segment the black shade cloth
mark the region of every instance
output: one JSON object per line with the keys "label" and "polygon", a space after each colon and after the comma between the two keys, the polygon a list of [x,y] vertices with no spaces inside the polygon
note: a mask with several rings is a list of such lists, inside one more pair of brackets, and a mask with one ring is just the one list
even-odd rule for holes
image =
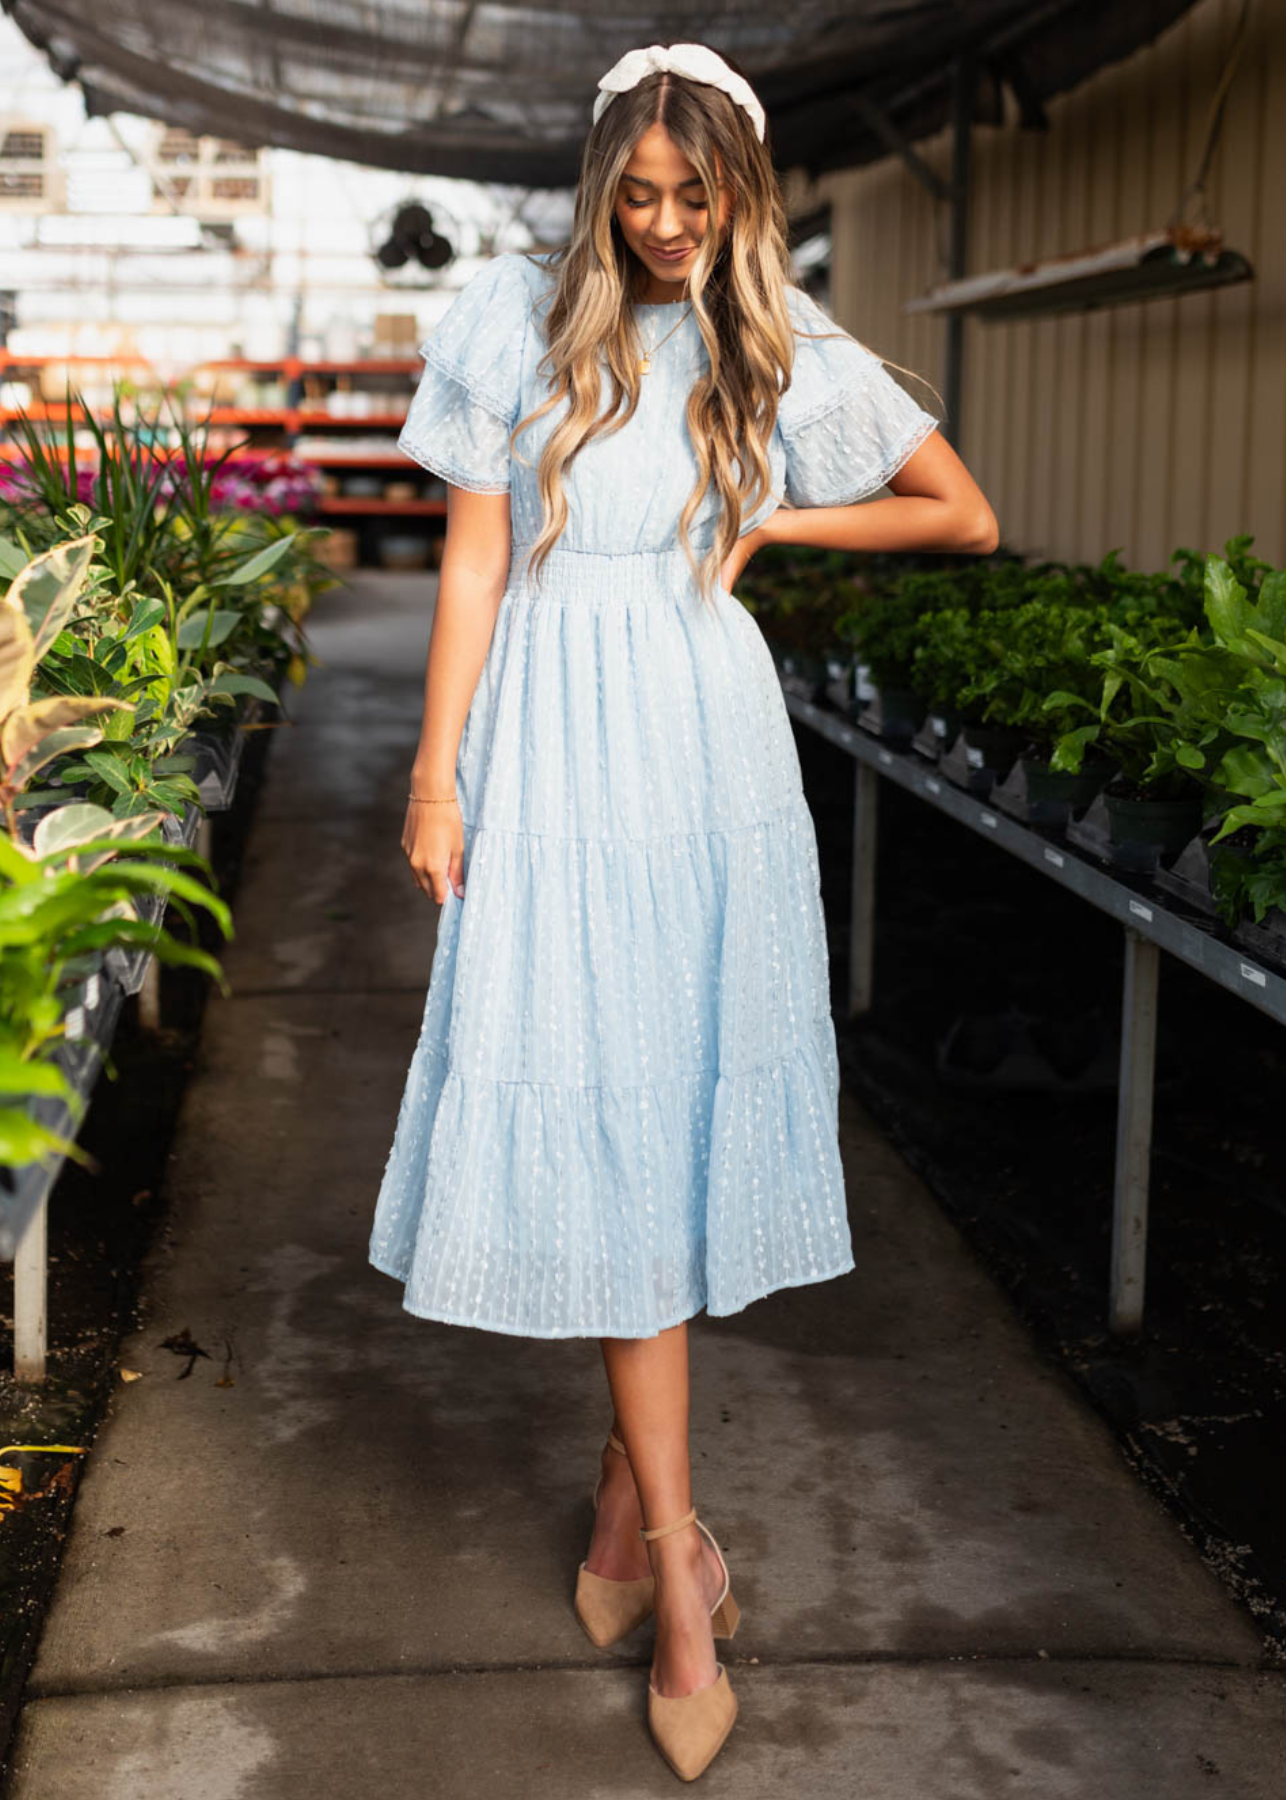
{"label": "black shade cloth", "polygon": [[4,8],[63,78],[80,82],[90,114],[128,111],[253,146],[276,145],[392,169],[542,187],[573,185],[598,78],[626,49],[653,42],[699,41],[733,55],[749,72],[769,114],[776,165],[818,173],[886,156],[891,146],[882,119],[910,142],[939,131],[951,119],[953,63],[967,49],[978,62],[976,118],[1000,123],[1002,83],[1010,86],[1028,123],[1039,120],[1041,103],[1154,38],[1195,0],[795,0],[790,6],[677,4],[653,11],[611,0],[582,4],[550,0],[540,7],[448,0],[3,0]]}

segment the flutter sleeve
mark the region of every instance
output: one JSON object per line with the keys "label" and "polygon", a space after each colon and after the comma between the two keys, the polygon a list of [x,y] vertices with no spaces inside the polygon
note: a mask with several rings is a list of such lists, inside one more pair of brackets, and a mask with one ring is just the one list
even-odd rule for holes
{"label": "flutter sleeve", "polygon": [[[850,504],[878,491],[940,423],[886,371],[880,358],[844,332],[803,289],[790,289],[790,305],[795,318],[795,360],[790,384],[779,402],[778,427],[785,451],[785,494],[789,504],[806,507]],[[803,333],[838,333],[842,335],[811,337]]]}
{"label": "flutter sleeve", "polygon": [[490,260],[464,285],[419,349],[425,364],[398,440],[398,449],[451,485],[477,492],[500,493],[510,489],[509,435],[519,415],[523,347],[529,315],[531,291],[518,254],[503,254]]}

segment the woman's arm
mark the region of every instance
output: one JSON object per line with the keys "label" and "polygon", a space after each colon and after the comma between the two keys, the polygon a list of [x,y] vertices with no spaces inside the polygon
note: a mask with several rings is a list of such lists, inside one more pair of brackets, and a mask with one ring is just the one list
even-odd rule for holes
{"label": "woman's arm", "polygon": [[761,526],[743,536],[725,566],[725,585],[730,587],[756,550],[771,542],[860,551],[891,551],[917,549],[987,553],[995,549],[1000,538],[997,520],[983,493],[941,431],[932,431],[889,481],[894,497],[829,507],[778,507]]}
{"label": "woman's arm", "polygon": [[[477,493],[448,486],[446,537],[426,665],[423,715],[419,741],[410,776],[410,792],[434,799],[454,795],[456,762],[461,733],[491,641],[511,562],[510,495]],[[441,905],[449,886],[463,896],[463,831],[458,804],[408,804],[401,843],[418,886]]]}

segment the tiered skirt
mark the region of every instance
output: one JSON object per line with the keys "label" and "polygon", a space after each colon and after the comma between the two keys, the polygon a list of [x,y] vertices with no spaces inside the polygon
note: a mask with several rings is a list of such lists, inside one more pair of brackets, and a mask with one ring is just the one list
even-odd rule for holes
{"label": "tiered skirt", "polygon": [[838,1074],[815,834],[776,670],[754,618],[726,591],[702,601],[680,549],[615,555],[555,548],[538,586],[514,573],[459,743],[456,780],[464,823],[464,898],[449,890],[441,910],[425,1007],[375,1208],[369,1260],[404,1285],[403,1306],[420,1316],[534,1337],[648,1337],[701,1311],[723,1316],[780,1287],[826,1279],[853,1267],[838,1141]]}

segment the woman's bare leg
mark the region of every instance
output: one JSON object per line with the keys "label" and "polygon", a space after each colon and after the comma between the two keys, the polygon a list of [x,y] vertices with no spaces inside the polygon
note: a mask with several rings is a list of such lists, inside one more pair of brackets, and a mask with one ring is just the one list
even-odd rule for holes
{"label": "woman's bare leg", "polygon": [[[692,1507],[689,1453],[689,1370],[687,1325],[683,1323],[646,1339],[602,1338],[601,1347],[615,1410],[616,1430],[628,1448],[637,1512],[648,1527],[664,1526],[679,1518]],[[646,1565],[634,1564],[634,1574],[651,1571],[655,1577],[656,1644],[651,1679],[660,1694],[677,1697],[709,1684],[717,1675],[710,1614],[723,1582],[717,1556],[694,1524],[645,1544],[637,1538],[638,1516],[633,1522],[634,1541],[646,1555]],[[610,1450],[605,1453],[624,1468],[625,1459]],[[618,1516],[623,1525],[626,1514],[623,1504]]]}
{"label": "woman's bare leg", "polygon": [[[651,1573],[645,1544],[637,1534],[643,1521],[639,1499],[629,1459],[605,1444],[602,1452],[601,1475],[593,1533],[585,1562],[589,1572],[611,1580],[637,1580]],[[613,1417],[612,1429],[618,1438],[622,1437],[619,1418]]]}

